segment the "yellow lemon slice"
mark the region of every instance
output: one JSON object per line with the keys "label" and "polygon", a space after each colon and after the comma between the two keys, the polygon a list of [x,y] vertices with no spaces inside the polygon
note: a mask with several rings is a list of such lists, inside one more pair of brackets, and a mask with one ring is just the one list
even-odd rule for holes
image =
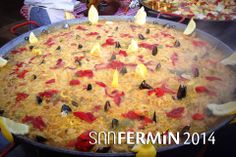
{"label": "yellow lemon slice", "polygon": [[233,54],[228,57],[224,59],[219,63],[221,63],[225,65],[235,65],[236,63],[236,52],[233,53]]}
{"label": "yellow lemon slice", "polygon": [[146,19],[147,15],[144,9],[144,7],[141,7],[138,11],[134,18],[135,19],[135,23],[139,25],[144,25],[146,23]]}
{"label": "yellow lemon slice", "polygon": [[93,24],[97,24],[99,19],[98,12],[96,8],[95,9],[94,5],[91,5],[91,6],[88,13],[88,20]]}
{"label": "yellow lemon slice", "polygon": [[32,31],[29,36],[29,43],[33,44],[38,42],[38,40],[34,33]]}
{"label": "yellow lemon slice", "polygon": [[15,122],[9,119],[4,117],[0,117],[0,125],[1,131],[4,137],[10,142],[14,141],[13,140],[12,134],[11,133],[19,135],[23,135],[29,133],[29,126],[27,125]]}
{"label": "yellow lemon slice", "polygon": [[150,143],[148,144],[141,144],[135,145],[132,149],[133,152],[136,152],[136,157],[156,157],[156,154],[157,152],[154,146]]}
{"label": "yellow lemon slice", "polygon": [[41,55],[42,53],[42,51],[38,48],[33,48],[32,53],[36,55]]}
{"label": "yellow lemon slice", "polygon": [[0,67],[4,67],[6,65],[8,61],[5,59],[1,57],[0,58]]}
{"label": "yellow lemon slice", "polygon": [[214,115],[219,116],[223,116],[227,115],[236,114],[236,101],[230,101],[232,102],[228,102],[224,104],[208,104],[207,107]]}
{"label": "yellow lemon slice", "polygon": [[118,84],[119,80],[119,72],[116,70],[115,70],[113,75],[112,86],[113,88],[117,88],[119,83]]}
{"label": "yellow lemon slice", "polygon": [[75,16],[70,12],[65,11],[65,18],[66,20],[75,19]]}
{"label": "yellow lemon slice", "polygon": [[133,38],[131,41],[131,43],[128,47],[127,51],[128,53],[132,53],[138,51],[138,47],[139,49],[138,44]]}
{"label": "yellow lemon slice", "polygon": [[92,48],[90,52],[92,55],[99,56],[101,51],[101,47],[99,43],[96,43]]}
{"label": "yellow lemon slice", "polygon": [[143,64],[138,64],[136,68],[136,73],[143,78],[145,78],[147,74],[147,69],[145,65]]}
{"label": "yellow lemon slice", "polygon": [[189,35],[193,33],[196,28],[196,24],[194,20],[193,21],[193,17],[188,24],[183,34],[185,35]]}

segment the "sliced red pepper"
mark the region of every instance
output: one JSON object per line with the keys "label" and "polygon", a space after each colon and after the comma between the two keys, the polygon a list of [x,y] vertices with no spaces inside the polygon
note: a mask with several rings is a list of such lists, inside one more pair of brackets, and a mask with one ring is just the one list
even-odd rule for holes
{"label": "sliced red pepper", "polygon": [[93,146],[93,145],[89,143],[94,143],[93,139],[89,136],[90,131],[87,131],[83,133],[77,138],[77,140],[75,144],[76,148],[80,151],[88,152]]}
{"label": "sliced red pepper", "polygon": [[202,47],[207,46],[207,43],[203,41],[196,40],[192,40],[192,42],[193,46],[198,47]]}
{"label": "sliced red pepper", "polygon": [[51,69],[58,69],[64,66],[64,63],[62,59],[60,57],[57,61],[55,66],[50,68]]}
{"label": "sliced red pepper", "polygon": [[100,34],[97,32],[91,32],[85,35],[90,36],[95,36]]}
{"label": "sliced red pepper", "polygon": [[27,72],[28,74],[28,70],[24,70],[20,72],[17,72],[17,77],[21,79],[25,79],[24,78],[26,74]]}
{"label": "sliced red pepper", "polygon": [[161,34],[163,37],[167,37],[172,39],[176,38],[170,34],[165,32],[161,32]]}
{"label": "sliced red pepper", "polygon": [[55,79],[51,79],[45,82],[47,84],[52,84],[56,82],[56,80]]}
{"label": "sliced red pepper", "polygon": [[75,116],[80,118],[80,119],[85,121],[89,123],[93,123],[96,119],[96,117],[90,112],[82,112],[78,111],[73,113],[74,115]]}
{"label": "sliced red pepper", "polygon": [[163,89],[161,88],[156,88],[152,90],[147,91],[149,92],[148,93],[149,96],[155,93],[157,97],[161,97],[164,96],[165,93]]}
{"label": "sliced red pepper", "polygon": [[24,123],[30,122],[33,126],[33,127],[38,129],[42,131],[45,127],[46,129],[46,125],[41,116],[35,116],[37,117],[32,116],[28,116],[26,115],[22,120],[23,124]]}
{"label": "sliced red pepper", "polygon": [[47,38],[49,39],[43,44],[46,45],[49,47],[50,47],[56,43],[54,42],[53,38],[49,37],[51,38]]}
{"label": "sliced red pepper", "polygon": [[16,96],[16,102],[19,102],[25,100],[29,95],[25,93],[17,93]]}
{"label": "sliced red pepper", "polygon": [[171,111],[166,113],[167,117],[174,118],[179,119],[177,118],[181,118],[184,112],[185,107],[184,109],[184,107],[180,107],[176,108],[172,110]]}
{"label": "sliced red pepper", "polygon": [[139,114],[134,111],[130,111],[124,114],[122,114],[123,117],[133,120],[142,120],[147,123],[152,123],[153,121],[149,118],[145,116]]}
{"label": "sliced red pepper", "polygon": [[27,48],[24,47],[16,49],[10,52],[15,55],[15,54],[22,53],[22,52],[27,50]]}
{"label": "sliced red pepper", "polygon": [[115,44],[116,43],[113,38],[109,38],[105,40],[107,41],[101,45],[104,47],[105,46],[111,46]]}
{"label": "sliced red pepper", "polygon": [[78,80],[71,80],[69,83],[70,86],[75,86],[80,84],[80,81]]}
{"label": "sliced red pepper", "polygon": [[151,44],[145,43],[141,43],[137,45],[140,45],[138,46],[146,49],[152,50],[154,46],[159,46],[156,44]]}
{"label": "sliced red pepper", "polygon": [[221,78],[213,76],[206,76],[205,79],[209,81],[223,81]]}
{"label": "sliced red pepper", "polygon": [[99,112],[97,111],[101,110],[102,106],[100,105],[96,105],[93,109],[94,112]]}
{"label": "sliced red pepper", "polygon": [[105,88],[107,87],[105,83],[97,81],[95,83],[100,86],[100,87]]}
{"label": "sliced red pepper", "polygon": [[51,97],[59,92],[58,90],[47,90],[43,92],[41,92],[40,91],[39,96],[45,98],[51,98]]}
{"label": "sliced red pepper", "polygon": [[174,52],[171,56],[170,58],[172,62],[172,65],[175,66],[178,60],[178,54]]}
{"label": "sliced red pepper", "polygon": [[19,68],[24,67],[22,66],[26,63],[22,62],[20,62],[15,65]]}
{"label": "sliced red pepper", "polygon": [[129,34],[125,33],[121,33],[120,36],[120,37],[125,38],[123,37],[133,38],[133,36]]}
{"label": "sliced red pepper", "polygon": [[192,119],[195,120],[203,120],[204,119],[204,115],[200,113],[194,113],[196,114],[192,115]]}
{"label": "sliced red pepper", "polygon": [[81,77],[86,77],[91,78],[95,75],[93,75],[93,71],[91,70],[80,70],[76,72],[76,76]]}
{"label": "sliced red pepper", "polygon": [[76,27],[77,30],[82,30],[83,31],[87,30],[87,29],[79,25],[79,26]]}
{"label": "sliced red pepper", "polygon": [[195,86],[195,91],[198,93],[208,93],[210,91],[204,86],[197,86],[196,88]]}

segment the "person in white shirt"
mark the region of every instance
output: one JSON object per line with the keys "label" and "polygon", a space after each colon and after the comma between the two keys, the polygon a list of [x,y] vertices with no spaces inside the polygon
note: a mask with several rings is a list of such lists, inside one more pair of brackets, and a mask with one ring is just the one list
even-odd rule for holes
{"label": "person in white shirt", "polygon": [[[65,20],[65,12],[73,12],[75,6],[78,5],[79,2],[75,0],[25,0],[24,3],[26,5],[29,7],[29,20],[34,21],[36,21],[39,26],[46,25],[64,20]],[[31,29],[35,28],[33,27],[35,26],[31,26]]]}

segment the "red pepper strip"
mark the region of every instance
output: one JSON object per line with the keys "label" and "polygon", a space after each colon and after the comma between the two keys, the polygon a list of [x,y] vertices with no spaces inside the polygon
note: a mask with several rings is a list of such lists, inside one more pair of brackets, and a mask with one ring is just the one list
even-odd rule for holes
{"label": "red pepper strip", "polygon": [[61,33],[57,35],[52,36],[52,38],[56,38],[66,36],[68,36],[72,34],[72,32],[68,32],[64,33]]}
{"label": "red pepper strip", "polygon": [[195,120],[203,120],[204,119],[204,115],[200,113],[194,113],[196,114],[192,115],[192,119]]}
{"label": "red pepper strip", "polygon": [[113,38],[109,38],[105,40],[107,41],[101,45],[104,47],[107,46],[111,46],[115,44],[116,43]]}
{"label": "red pepper strip", "polygon": [[167,117],[174,118],[181,118],[184,111],[184,107],[180,107],[176,108],[172,110],[171,111],[166,113]]}
{"label": "red pepper strip", "polygon": [[69,83],[70,86],[75,86],[80,84],[80,81],[78,80],[71,80]]}
{"label": "red pepper strip", "polygon": [[94,112],[98,112],[101,108],[103,106],[99,105],[96,105],[93,109]]}
{"label": "red pepper strip", "polygon": [[51,97],[59,92],[58,90],[46,90],[48,91],[40,92],[39,95],[40,97],[47,98],[51,98]]}
{"label": "red pepper strip", "polygon": [[47,84],[52,84],[56,82],[56,80],[55,79],[51,79],[45,82]]}
{"label": "red pepper strip", "polygon": [[87,30],[87,29],[81,26],[77,26],[76,29],[78,30],[82,30],[83,31]]}
{"label": "red pepper strip", "polygon": [[154,46],[159,46],[156,44],[151,44],[145,43],[141,43],[137,45],[140,45],[138,46],[146,49],[152,50]]}
{"label": "red pepper strip", "polygon": [[56,43],[54,41],[51,37],[49,38],[48,39],[44,44],[44,45],[48,45],[46,46],[50,47]]}
{"label": "red pepper strip", "polygon": [[123,96],[125,95],[124,92],[120,92],[115,90],[115,91],[112,92],[113,98],[113,100],[115,103],[116,104],[119,106],[121,102]]}
{"label": "red pepper strip", "polygon": [[15,65],[20,68],[24,66],[22,65],[26,64],[24,62],[20,62]]}
{"label": "red pepper strip", "polygon": [[56,69],[60,68],[64,66],[64,63],[62,59],[60,59],[62,58],[58,59],[56,65],[55,66],[50,68],[51,69]]}
{"label": "red pepper strip", "polygon": [[100,86],[100,87],[105,88],[107,87],[105,83],[97,81],[95,83]]}
{"label": "red pepper strip", "polygon": [[18,78],[23,79],[24,79],[24,78],[26,74],[27,72],[28,74],[28,70],[24,70],[20,72],[18,72],[16,73]]}
{"label": "red pepper strip", "polygon": [[75,56],[74,59],[76,61],[80,61],[86,57],[82,56]]}
{"label": "red pepper strip", "polygon": [[11,53],[15,55],[15,54],[22,53],[22,52],[27,50],[27,48],[23,47],[21,48],[19,48],[15,50],[11,51]]}
{"label": "red pepper strip", "polygon": [[209,81],[223,81],[221,78],[213,76],[206,76],[205,79]]}
{"label": "red pepper strip", "polygon": [[198,93],[208,93],[210,91],[204,86],[197,86],[196,88],[195,86],[195,91]]}
{"label": "red pepper strip", "polygon": [[149,96],[153,94],[154,93],[155,93],[157,97],[162,97],[165,93],[163,89],[161,88],[156,88],[152,90],[147,91],[149,92],[148,93]]}
{"label": "red pepper strip", "polygon": [[167,37],[172,39],[176,38],[170,34],[165,32],[161,32],[161,34],[163,37]]}
{"label": "red pepper strip", "polygon": [[139,114],[133,111],[130,111],[124,114],[122,114],[123,117],[133,120],[142,120],[146,123],[152,123],[153,121],[149,118],[145,116]]}
{"label": "red pepper strip", "polygon": [[85,35],[90,36],[95,36],[100,34],[97,32],[91,32]]}
{"label": "red pepper strip", "polygon": [[207,45],[207,43],[203,41],[193,40],[192,41],[193,46],[198,47],[208,46]]}
{"label": "red pepper strip", "polygon": [[78,111],[73,113],[74,115],[75,116],[80,118],[80,119],[85,121],[91,124],[92,123],[96,120],[96,117],[90,112],[85,113],[87,112],[82,112]]}
{"label": "red pepper strip", "polygon": [[120,37],[125,38],[123,37],[133,38],[133,36],[129,34],[125,33],[121,33],[123,34],[120,34]]}
{"label": "red pepper strip", "polygon": [[90,131],[87,131],[83,133],[77,138],[77,140],[75,144],[76,148],[80,151],[88,152],[93,146],[93,145],[89,143],[94,143],[93,139],[89,136]]}
{"label": "red pepper strip", "polygon": [[170,58],[172,62],[172,65],[175,66],[177,61],[178,61],[178,54],[174,52],[171,56]]}
{"label": "red pepper strip", "polygon": [[29,95],[25,93],[17,93],[16,96],[16,102],[19,102],[25,100]]}
{"label": "red pepper strip", "polygon": [[86,77],[91,78],[95,75],[93,75],[93,71],[91,70],[80,70],[76,72],[76,76],[81,77]]}
{"label": "red pepper strip", "polygon": [[170,94],[176,94],[176,91],[173,90],[167,87],[167,86],[164,82],[161,87],[164,92]]}
{"label": "red pepper strip", "polygon": [[26,115],[22,120],[23,123],[30,122],[33,126],[33,127],[38,129],[42,131],[45,127],[46,129],[46,125],[41,116],[35,116],[37,117],[32,116],[28,116]]}

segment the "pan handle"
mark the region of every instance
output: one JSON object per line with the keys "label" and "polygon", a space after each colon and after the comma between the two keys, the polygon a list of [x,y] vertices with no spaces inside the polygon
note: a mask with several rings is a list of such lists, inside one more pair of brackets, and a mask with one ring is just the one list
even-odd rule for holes
{"label": "pan handle", "polygon": [[37,22],[33,21],[28,21],[21,23],[13,26],[13,27],[10,28],[10,32],[13,34],[18,35],[18,33],[16,32],[16,28],[17,29],[23,26],[31,24],[37,26],[38,28],[39,24],[38,26]]}
{"label": "pan handle", "polygon": [[184,16],[171,13],[167,13],[159,12],[160,13],[156,16],[159,18],[167,19],[170,20],[174,20],[174,22],[176,18],[180,19],[176,22],[182,23],[185,19],[185,17]]}

